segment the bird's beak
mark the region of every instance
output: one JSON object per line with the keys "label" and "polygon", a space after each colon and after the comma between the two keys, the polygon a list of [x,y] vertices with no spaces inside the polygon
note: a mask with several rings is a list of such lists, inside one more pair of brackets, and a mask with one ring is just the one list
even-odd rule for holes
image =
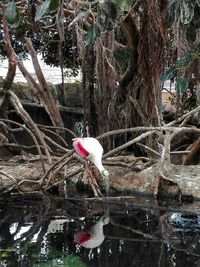
{"label": "bird's beak", "polygon": [[100,218],[100,219],[103,225],[105,225],[109,223],[110,219],[111,218],[107,215],[105,215]]}
{"label": "bird's beak", "polygon": [[102,172],[102,175],[104,180],[105,188],[106,196],[108,196],[109,188],[109,172],[108,171],[104,169]]}

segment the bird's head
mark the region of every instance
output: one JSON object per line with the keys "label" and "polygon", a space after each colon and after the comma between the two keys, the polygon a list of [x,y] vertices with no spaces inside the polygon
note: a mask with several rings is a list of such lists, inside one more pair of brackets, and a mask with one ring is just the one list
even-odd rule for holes
{"label": "bird's head", "polygon": [[99,220],[99,222],[103,225],[107,225],[109,223],[110,219],[109,215],[103,215]]}
{"label": "bird's head", "polygon": [[105,168],[104,171],[103,169],[101,173],[103,177],[108,178],[109,177],[109,173]]}

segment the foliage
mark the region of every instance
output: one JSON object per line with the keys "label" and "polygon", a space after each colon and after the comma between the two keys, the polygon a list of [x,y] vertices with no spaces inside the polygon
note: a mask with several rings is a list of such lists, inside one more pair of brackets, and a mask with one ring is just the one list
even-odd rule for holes
{"label": "foliage", "polygon": [[196,41],[197,33],[197,32],[200,28],[200,15],[199,17],[200,11],[200,1],[198,0],[184,0],[174,1],[174,0],[169,2],[169,6],[166,19],[167,22],[169,27],[176,24],[180,21],[181,25],[185,32],[185,34],[187,41],[192,43]]}
{"label": "foliage", "polygon": [[[25,37],[30,37],[34,46],[35,50],[41,53],[43,57],[46,64],[57,67],[62,63],[63,67],[71,69],[69,73],[66,72],[67,75],[77,75],[78,70],[80,65],[80,61],[77,52],[76,39],[71,29],[66,28],[64,31],[64,41],[62,45],[62,53],[63,51],[62,59],[59,58],[60,34],[58,28],[51,28],[50,25],[56,25],[55,11],[59,8],[59,0],[47,0],[41,5],[37,7],[36,13],[34,17],[34,9],[29,4],[24,12],[20,12],[14,0],[8,3],[5,13],[5,16],[10,26],[10,34],[11,42],[15,52],[19,57],[23,58],[27,58],[28,55],[25,43]],[[1,22],[0,25],[0,57],[4,59],[7,57],[5,45],[3,41],[3,28]],[[44,23],[42,27],[36,22],[42,18],[45,13],[48,12],[49,16],[45,17]],[[70,21],[67,21],[68,24]],[[2,18],[0,15],[0,19]],[[33,16],[35,20],[33,20]]]}
{"label": "foliage", "polygon": [[176,90],[179,95],[183,95],[187,88],[188,88],[189,82],[188,78],[184,77],[180,76],[182,77],[178,77],[176,81]]}
{"label": "foliage", "polygon": [[5,16],[7,20],[11,27],[15,27],[19,26],[20,18],[20,16],[19,11],[16,5],[14,0],[10,2],[9,2],[6,9],[5,14]]}
{"label": "foliage", "polygon": [[124,10],[129,10],[130,7],[133,1],[131,0],[112,0],[113,4],[114,3],[119,7]]}
{"label": "foliage", "polygon": [[59,0],[45,0],[42,4],[38,6],[35,17],[35,21],[40,20],[45,13],[49,11],[56,11],[58,9],[59,5]]}
{"label": "foliage", "polygon": [[[176,91],[182,96],[191,84],[191,78],[194,71],[191,67],[199,55],[195,48],[199,42],[197,38],[200,28],[200,0],[145,1],[123,0],[83,1],[78,1],[74,5],[74,1],[58,0],[27,1],[24,13],[18,6],[20,1],[16,2],[13,0],[8,3],[5,15],[11,27],[10,32],[13,47],[18,55],[26,56],[27,52],[25,47],[24,36],[31,37],[37,51],[41,53],[48,65],[68,67],[75,73],[82,63],[88,68],[93,65],[92,71],[85,71],[86,75],[90,73],[93,77],[85,76],[86,86],[91,82],[96,90],[88,93],[87,100],[99,102],[88,106],[102,105],[98,111],[87,113],[98,114],[103,110],[107,112],[100,95],[107,94],[104,98],[109,98],[106,106],[109,106],[111,113],[117,114],[116,105],[121,108],[127,101],[127,96],[135,97],[139,106],[145,106],[145,116],[153,118],[155,111],[154,106],[158,104],[153,96],[155,93],[152,88],[160,83],[159,76],[163,82],[173,78],[176,82]],[[118,123],[122,114],[130,114],[134,111],[140,113],[136,107],[132,107],[127,111],[119,110],[118,115],[113,115]],[[5,47],[1,41],[1,55],[5,55]],[[87,51],[95,54],[90,62],[90,56]],[[115,120],[109,117],[113,125]],[[101,124],[95,120],[94,125]],[[84,64],[88,59],[89,64]],[[161,71],[165,70],[161,77]],[[164,2],[169,4],[164,6]],[[132,81],[133,85],[129,86]]]}
{"label": "foliage", "polygon": [[172,66],[166,70],[162,76],[162,81],[164,82],[171,79],[175,76],[176,69],[175,66]]}
{"label": "foliage", "polygon": [[179,58],[177,60],[175,65],[177,69],[180,68],[186,67],[192,60],[193,58],[193,56],[191,52],[187,52],[184,54]]}
{"label": "foliage", "polygon": [[166,68],[162,76],[162,81],[171,80],[175,81],[175,89],[177,93],[176,105],[178,109],[184,112],[184,110],[194,108],[196,105],[196,89],[199,82],[199,41],[198,37],[200,33],[200,0],[194,0],[193,1],[187,0],[182,0],[176,1],[172,0],[174,1],[170,1],[167,9],[166,22],[169,30],[169,34],[168,57],[168,64],[170,67]]}
{"label": "foliage", "polygon": [[100,29],[98,25],[96,24],[95,24],[91,26],[90,27],[87,32],[85,36],[85,41],[87,46],[88,45],[94,43],[95,39],[96,41],[97,39],[100,35]]}
{"label": "foliage", "polygon": [[28,259],[31,264],[31,266],[36,267],[62,266],[69,267],[86,267],[86,265],[79,256],[73,254],[69,254],[67,255],[49,244],[48,245],[48,253],[44,255],[45,254],[38,254],[35,247],[32,243],[25,243],[24,246],[20,247],[20,250],[17,251],[15,247],[13,246],[1,251],[0,254],[0,259],[1,263],[3,261],[8,264],[8,263],[12,264],[12,260],[11,260],[14,254],[21,254],[21,256],[25,259],[29,258]]}
{"label": "foliage", "polygon": [[48,267],[50,266],[55,267],[59,266],[72,267],[86,267],[86,265],[78,256],[72,255],[70,255],[65,257],[59,258],[55,258],[51,260],[38,262],[38,263],[33,265],[33,267]]}
{"label": "foliage", "polygon": [[[71,72],[67,74],[69,75],[75,75],[77,74],[80,63],[79,57],[77,55],[77,51],[76,40],[72,33],[72,30],[66,30],[64,34],[65,41],[64,44],[62,48],[63,58],[63,66],[71,69]],[[43,34],[42,38],[43,45],[41,49],[43,58],[46,64],[57,67],[60,65],[59,52],[59,42],[60,38],[58,32],[50,32]]]}
{"label": "foliage", "polygon": [[[42,42],[42,38],[34,33],[32,29],[28,27],[28,25],[26,21],[23,17],[21,17],[19,27],[10,28],[10,37],[12,45],[16,54],[21,58],[27,58],[27,50],[25,46],[25,41],[24,37],[31,37],[33,43],[36,50],[37,51],[39,51],[41,48],[43,44]],[[0,25],[0,33],[1,31],[0,40],[0,55],[3,59],[7,58],[6,51],[6,47],[3,41],[3,28],[1,23]]]}
{"label": "foliage", "polygon": [[194,59],[199,58],[199,44],[196,49],[193,51],[189,51],[185,53],[179,58],[177,59],[175,63],[166,70],[162,76],[162,80],[163,82],[176,78],[176,90],[179,95],[183,95],[189,85],[189,77],[183,76],[179,76],[177,75],[177,71],[186,69],[192,62]]}

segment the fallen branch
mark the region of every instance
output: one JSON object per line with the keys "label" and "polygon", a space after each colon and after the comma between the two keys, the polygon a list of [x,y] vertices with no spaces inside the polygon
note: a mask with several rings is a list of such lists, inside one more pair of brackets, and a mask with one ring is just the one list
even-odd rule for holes
{"label": "fallen branch", "polygon": [[[6,122],[10,122],[8,123],[14,124],[18,126],[28,132],[32,138],[37,148],[37,150],[39,154],[42,166],[44,171],[45,171],[45,166],[42,158],[42,154],[41,149],[36,137],[35,136],[32,132],[31,130],[30,130],[25,126],[19,123],[6,119],[0,119],[0,121]],[[15,129],[11,129],[7,126],[6,125],[6,129],[10,131],[14,130]]]}
{"label": "fallen branch", "polygon": [[0,175],[2,175],[8,178],[15,184],[17,184],[17,181],[13,176],[9,175],[2,171],[0,171]]}
{"label": "fallen branch", "polygon": [[[62,167],[55,169],[57,170],[53,172],[54,174],[54,175],[65,165],[72,159],[72,156],[73,150],[69,152],[67,153],[69,154],[65,155],[59,159],[50,167],[39,181],[38,181],[41,186],[43,184],[45,180],[48,176],[53,170],[58,164],[60,167],[60,163],[64,161],[66,163],[63,165],[61,165]],[[66,160],[67,158],[67,162],[63,160]]]}
{"label": "fallen branch", "polygon": [[140,136],[135,138],[128,142],[110,151],[103,155],[103,157],[104,159],[109,156],[114,154],[130,146],[139,141],[140,141],[145,138],[151,135],[157,131],[149,131],[149,132],[141,134]]}
{"label": "fallen branch", "polygon": [[9,92],[10,94],[10,101],[13,106],[14,107],[16,111],[22,119],[28,126],[28,127],[34,131],[35,137],[36,135],[39,141],[40,141],[43,146],[44,151],[46,156],[48,160],[48,162],[50,165],[52,161],[48,149],[46,142],[45,142],[43,137],[39,129],[35,123],[33,121],[30,116],[23,108],[23,107],[20,102],[18,98],[13,92]]}
{"label": "fallen branch", "polygon": [[162,155],[153,149],[139,142],[137,142],[137,146],[141,147],[150,152],[154,154],[155,154],[155,155],[160,157]]}
{"label": "fallen branch", "polygon": [[[66,180],[74,176],[75,176],[81,172],[85,171],[84,170],[84,169],[85,168],[81,167],[76,170],[69,172],[66,176],[65,174],[64,180]],[[64,181],[62,180],[60,181],[59,181],[55,183],[54,183],[51,185],[45,188],[45,190],[47,190],[53,187],[58,185],[62,182]]]}
{"label": "fallen branch", "polygon": [[183,115],[177,119],[165,125],[166,127],[170,127],[182,121],[188,117],[189,116],[193,115],[198,112],[200,112],[200,106],[197,107],[189,112]]}

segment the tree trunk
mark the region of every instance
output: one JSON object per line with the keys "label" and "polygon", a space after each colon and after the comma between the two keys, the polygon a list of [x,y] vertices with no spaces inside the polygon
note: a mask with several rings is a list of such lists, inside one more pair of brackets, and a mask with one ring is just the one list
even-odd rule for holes
{"label": "tree trunk", "polygon": [[84,136],[88,136],[88,135],[92,136],[96,136],[97,134],[97,127],[96,112],[94,103],[95,91],[95,85],[94,87],[95,79],[94,73],[95,61],[94,50],[93,45],[88,45],[85,49],[85,53],[82,68],[83,79],[82,80],[83,105],[84,113],[84,128],[83,130]]}
{"label": "tree trunk", "polygon": [[[102,37],[96,44],[96,59],[94,53],[94,49],[92,45],[87,46],[85,49],[85,53],[83,65],[82,67],[83,71],[83,96],[84,118],[84,126],[88,127],[89,129],[90,136],[96,136],[108,131],[110,129],[108,117],[109,117],[109,106],[112,93],[115,86],[115,77],[112,56],[112,52],[114,45],[114,32],[108,32],[102,33]],[[105,141],[104,148],[110,149],[110,141]]]}
{"label": "tree trunk", "polygon": [[[126,72],[126,75],[129,70],[129,76],[124,76],[120,83],[115,95],[112,100],[112,117],[111,122],[113,129],[129,127],[144,126],[158,126],[162,124],[161,105],[161,83],[160,76],[162,72],[162,61],[166,36],[165,33],[165,29],[162,23],[163,21],[163,16],[159,9],[157,1],[146,1],[140,5],[142,5],[142,12],[140,12],[140,21],[138,24],[138,19],[130,18],[126,19],[124,32],[127,38],[128,46],[129,48],[131,43],[132,52],[129,61],[129,65]],[[157,145],[153,137],[146,142],[149,146],[155,149]],[[116,144],[126,141],[121,138],[116,140]],[[129,135],[124,136],[125,140],[129,138]],[[128,81],[124,79],[128,77]]]}
{"label": "tree trunk", "polygon": [[[110,31],[111,32],[105,32],[101,34],[101,39],[99,39],[96,45],[96,67],[95,65],[96,77],[95,101],[95,105],[97,120],[97,134],[99,135],[110,130],[110,125],[109,121],[110,113],[110,103],[112,94],[114,94],[116,85],[116,78],[115,69],[112,51],[114,50],[114,33]],[[103,140],[103,145],[106,150],[111,149],[111,144],[112,140],[108,138],[109,139]]]}
{"label": "tree trunk", "polygon": [[[102,31],[100,36],[94,45],[96,59],[94,56],[94,52],[91,45],[86,47],[83,66],[83,81],[84,107],[85,111],[84,118],[84,124],[89,126],[90,134],[95,136],[111,130],[122,128],[141,126],[157,126],[162,123],[161,110],[161,86],[160,77],[162,70],[162,61],[166,35],[163,23],[163,14],[160,9],[159,4],[156,0],[141,2],[141,12],[128,12],[121,24],[121,33],[126,37],[126,45],[121,44],[120,47],[125,47],[129,53],[129,60],[127,68],[119,80],[116,63],[113,54],[116,44],[116,32],[112,31]],[[103,140],[104,146],[107,150],[128,141],[130,134],[124,134],[112,140],[107,138]],[[156,147],[157,143],[149,139],[148,144],[152,147]],[[125,67],[121,66],[122,70]]]}

